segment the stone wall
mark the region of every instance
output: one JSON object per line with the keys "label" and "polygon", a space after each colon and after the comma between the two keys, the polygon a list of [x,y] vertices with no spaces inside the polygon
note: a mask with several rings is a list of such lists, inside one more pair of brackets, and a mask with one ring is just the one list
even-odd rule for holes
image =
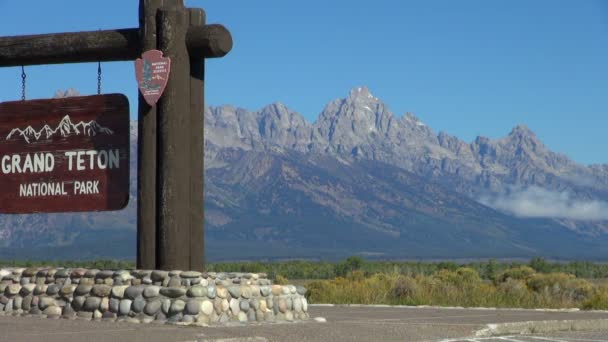
{"label": "stone wall", "polygon": [[308,307],[304,288],[291,285],[272,285],[266,274],[242,273],[203,273],[190,271],[126,270],[113,271],[107,270],[52,268],[1,268],[0,273],[0,315],[37,315],[49,317],[77,318],[99,320],[207,325],[234,323],[308,320]]}

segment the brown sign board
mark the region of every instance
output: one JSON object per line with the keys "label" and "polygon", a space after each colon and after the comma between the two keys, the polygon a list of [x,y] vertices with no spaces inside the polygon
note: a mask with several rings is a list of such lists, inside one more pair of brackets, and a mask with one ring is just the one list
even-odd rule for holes
{"label": "brown sign board", "polygon": [[0,103],[0,213],[39,213],[119,210],[127,205],[129,197],[129,161],[130,123],[128,98],[120,94],[102,95]]}

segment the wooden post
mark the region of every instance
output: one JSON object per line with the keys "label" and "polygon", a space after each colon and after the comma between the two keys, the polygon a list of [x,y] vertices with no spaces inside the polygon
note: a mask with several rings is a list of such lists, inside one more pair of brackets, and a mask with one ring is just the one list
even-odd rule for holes
{"label": "wooden post", "polygon": [[[139,96],[138,107],[138,160],[137,241],[137,269],[153,269],[157,267],[156,256],[156,236],[157,232],[156,221],[156,187],[157,167],[156,163],[157,135],[157,112],[156,107],[150,107],[143,98],[142,94],[138,92]],[[140,44],[143,51],[157,49],[157,39],[156,16],[157,11],[163,4],[164,0],[140,0],[139,14],[140,26]]]}
{"label": "wooden post", "polygon": [[190,249],[190,203],[191,195],[190,182],[191,170],[190,111],[190,60],[185,39],[189,24],[189,13],[181,6],[160,8],[157,20],[158,44],[165,57],[171,58],[171,74],[163,95],[158,103],[157,176],[157,203],[158,209],[157,232],[157,268],[166,270],[175,269],[187,270],[191,268]]}
{"label": "wooden post", "polygon": [[[191,165],[190,170],[190,231],[190,268],[193,270],[203,271],[204,263],[204,202],[203,200],[204,192],[204,153],[204,60],[195,52],[189,50],[190,68],[190,158]],[[197,27],[204,27],[206,20],[205,12],[201,9],[189,9],[190,19],[190,29]]]}

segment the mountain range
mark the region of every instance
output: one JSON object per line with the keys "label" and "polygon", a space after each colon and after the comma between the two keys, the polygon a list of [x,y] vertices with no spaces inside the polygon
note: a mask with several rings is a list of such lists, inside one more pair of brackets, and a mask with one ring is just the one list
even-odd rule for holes
{"label": "mountain range", "polygon": [[[608,165],[579,165],[564,155],[552,152],[524,125],[517,126],[505,137],[496,140],[479,136],[470,144],[444,132],[436,133],[412,113],[398,117],[364,86],[350,90],[348,96],[330,102],[313,123],[281,103],[274,103],[254,112],[229,105],[205,108],[205,222],[206,252],[209,260],[290,258],[333,259],[355,254],[375,258],[443,259],[452,258],[525,258],[536,256],[563,259],[585,258],[605,261],[608,254]],[[134,162],[131,166],[131,201],[126,210],[113,213],[0,216],[0,257],[81,258],[106,257],[133,258],[135,251],[136,166]],[[136,161],[136,123],[132,122],[132,161]]]}
{"label": "mountain range", "polygon": [[32,141],[37,141],[42,137],[45,139],[49,139],[58,133],[62,137],[67,137],[73,135],[97,136],[98,134],[113,135],[113,131],[111,129],[101,126],[94,120],[87,122],[82,121],[75,124],[72,123],[69,115],[65,115],[56,128],[52,128],[47,124],[37,132],[31,125],[23,129],[19,128],[15,128],[7,135],[6,140],[15,139],[13,138],[22,137],[28,144]]}

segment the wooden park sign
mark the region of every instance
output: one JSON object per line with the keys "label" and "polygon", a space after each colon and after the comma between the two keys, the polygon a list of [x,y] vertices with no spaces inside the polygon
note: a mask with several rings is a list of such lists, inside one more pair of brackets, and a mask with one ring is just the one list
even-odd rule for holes
{"label": "wooden park sign", "polygon": [[[160,269],[203,270],[204,242],[203,216],[204,104],[204,58],[224,57],[232,48],[232,38],[228,30],[221,25],[206,25],[205,12],[201,9],[185,7],[183,0],[139,0],[139,28],[8,37],[0,37],[0,67],[69,63],[116,61],[134,61],[147,51],[158,50],[171,61],[166,87],[158,99],[139,96],[138,119],[137,267],[143,269]],[[111,127],[112,120],[104,121],[100,118],[98,123],[111,130],[120,129]],[[152,91],[157,86],[153,83],[148,83]],[[49,116],[49,126],[56,124]],[[66,150],[72,150],[75,146],[66,146]]]}
{"label": "wooden park sign", "polygon": [[0,199],[0,213],[37,213],[116,210],[124,208],[129,200],[129,103],[124,95],[108,95],[0,103]]}

